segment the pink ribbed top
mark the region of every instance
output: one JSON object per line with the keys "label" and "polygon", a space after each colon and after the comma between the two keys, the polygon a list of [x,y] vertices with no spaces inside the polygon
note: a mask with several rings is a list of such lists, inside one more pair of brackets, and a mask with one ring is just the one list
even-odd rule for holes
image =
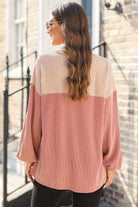
{"label": "pink ribbed top", "polygon": [[66,78],[68,75],[68,69],[66,65],[66,57],[61,49],[50,53],[44,54],[39,56],[34,67],[33,74],[31,81],[28,109],[25,119],[20,141],[17,152],[17,158],[25,162],[35,162],[31,170],[31,174],[40,184],[53,188],[70,190],[81,193],[87,193],[95,191],[101,187],[106,181],[106,168],[114,170],[117,170],[121,168],[122,160],[122,154],[120,148],[120,134],[118,114],[117,95],[111,64],[108,59],[94,54],[92,56],[92,62],[90,70],[91,82],[88,88],[89,96],[87,101],[75,103],[67,98],[67,87]]}

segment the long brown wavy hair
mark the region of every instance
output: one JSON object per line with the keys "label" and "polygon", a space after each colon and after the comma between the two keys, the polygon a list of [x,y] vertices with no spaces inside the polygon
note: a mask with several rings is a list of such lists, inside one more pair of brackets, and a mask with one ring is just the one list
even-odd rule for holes
{"label": "long brown wavy hair", "polygon": [[89,23],[87,15],[85,11],[82,6],[75,2],[69,2],[65,3],[62,3],[52,10],[52,15],[56,20],[57,21],[61,21],[62,26],[63,34],[65,38],[65,46],[63,49],[64,52],[67,56],[67,66],[69,70],[69,76],[66,78],[68,91],[67,97],[70,99],[70,98],[74,101],[78,100],[83,101],[87,99],[89,94],[88,95],[87,89],[90,83],[90,68],[92,60],[92,54],[91,41],[89,31]]}

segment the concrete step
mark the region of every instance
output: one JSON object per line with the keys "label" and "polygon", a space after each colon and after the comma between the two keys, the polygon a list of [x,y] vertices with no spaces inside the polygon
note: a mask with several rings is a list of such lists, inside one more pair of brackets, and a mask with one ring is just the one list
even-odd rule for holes
{"label": "concrete step", "polygon": [[7,197],[8,205],[8,207],[13,207],[11,206],[18,207],[30,207],[31,200],[32,188],[33,186],[31,182],[27,184],[13,193]]}
{"label": "concrete step", "polygon": [[[8,167],[7,181],[8,185],[7,183],[7,188],[8,194],[12,192],[16,189],[23,185],[24,185],[25,181],[23,180],[25,180],[24,176],[19,175],[14,171],[13,171],[9,168]],[[0,163],[0,187],[1,185],[0,190],[0,207],[2,206],[3,186],[3,170],[2,172],[3,168],[2,163]]]}

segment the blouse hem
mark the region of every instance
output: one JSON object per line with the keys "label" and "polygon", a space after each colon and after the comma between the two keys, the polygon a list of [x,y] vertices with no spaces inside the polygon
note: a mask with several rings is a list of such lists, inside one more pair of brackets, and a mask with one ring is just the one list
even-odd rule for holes
{"label": "blouse hem", "polygon": [[106,178],[105,181],[101,184],[96,187],[97,188],[93,188],[90,190],[83,190],[85,191],[77,190],[77,189],[65,186],[66,187],[62,186],[63,187],[59,186],[54,186],[50,184],[45,184],[40,181],[42,180],[40,180],[35,176],[34,176],[32,172],[32,175],[36,181],[42,185],[52,188],[59,190],[67,190],[78,193],[91,193],[96,191],[102,187],[106,182]]}

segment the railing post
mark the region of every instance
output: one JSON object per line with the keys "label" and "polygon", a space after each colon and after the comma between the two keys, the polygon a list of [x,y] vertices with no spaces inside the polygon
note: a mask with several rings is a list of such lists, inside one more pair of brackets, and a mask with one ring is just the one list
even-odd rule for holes
{"label": "railing post", "polygon": [[[27,86],[27,100],[26,107],[26,111],[27,113],[28,106],[29,96],[30,86],[29,88],[30,84],[30,70],[28,66],[26,78]],[[29,183],[28,182],[28,179],[25,173],[25,184]]]}
{"label": "railing post", "polygon": [[4,138],[3,143],[3,204],[2,202],[3,207],[7,207],[7,149],[8,133],[8,85],[6,82],[5,87],[6,85],[5,89],[6,88],[3,95],[4,95],[4,99],[3,110],[4,110],[3,117],[4,117],[3,124],[3,133],[4,135],[3,140]]}
{"label": "railing post", "polygon": [[37,59],[37,51],[35,51],[35,59]]}
{"label": "railing post", "polygon": [[107,57],[106,51],[107,47],[105,46],[107,46],[105,41],[103,45],[104,47],[104,57]]}
{"label": "railing post", "polygon": [[[21,86],[25,85],[24,84],[24,79],[23,66],[23,47],[21,47],[21,53],[20,51],[21,61]],[[24,91],[22,90],[21,104],[21,130],[23,127],[23,105],[24,95]]]}
{"label": "railing post", "polygon": [[9,87],[9,59],[7,54],[6,57],[6,67],[7,73],[6,82],[6,86],[8,90]]}
{"label": "railing post", "polygon": [[30,84],[30,70],[28,66],[27,72],[27,76],[26,80],[28,88],[27,86],[27,98],[26,111],[27,113],[28,105],[29,98],[30,86],[29,88]]}

